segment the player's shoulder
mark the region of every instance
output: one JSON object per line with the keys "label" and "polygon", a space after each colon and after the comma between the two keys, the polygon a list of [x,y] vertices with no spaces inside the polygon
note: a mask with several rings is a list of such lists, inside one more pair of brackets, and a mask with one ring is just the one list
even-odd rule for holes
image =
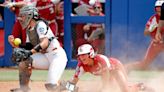
{"label": "player's shoulder", "polygon": [[100,62],[109,61],[108,57],[104,55],[100,54],[99,54],[95,55],[95,56],[94,60]]}
{"label": "player's shoulder", "polygon": [[158,14],[153,14],[149,19],[149,21],[153,20],[154,18],[158,19],[159,15],[158,17]]}
{"label": "player's shoulder", "polygon": [[48,26],[44,20],[38,20],[36,23],[36,28],[41,28],[39,27],[43,28],[46,28]]}
{"label": "player's shoulder", "polygon": [[96,54],[95,57],[95,59],[99,59],[106,58],[108,57],[102,54]]}

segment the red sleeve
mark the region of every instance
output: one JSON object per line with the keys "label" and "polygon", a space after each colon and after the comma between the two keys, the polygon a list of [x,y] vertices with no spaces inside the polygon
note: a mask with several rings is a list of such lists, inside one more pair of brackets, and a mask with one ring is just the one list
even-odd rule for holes
{"label": "red sleeve", "polygon": [[150,17],[145,26],[148,27],[149,27],[152,21],[152,19],[156,16],[154,15]]}
{"label": "red sleeve", "polygon": [[15,38],[21,38],[21,31],[22,29],[20,23],[17,21],[16,21],[13,27],[12,34]]}
{"label": "red sleeve", "polygon": [[81,63],[78,63],[76,68],[74,76],[75,78],[79,78],[80,75],[84,73],[84,71]]}
{"label": "red sleeve", "polygon": [[96,60],[100,63],[103,68],[108,67],[110,67],[109,63],[110,65],[110,61],[109,60],[106,56],[102,55],[97,55],[96,58]]}

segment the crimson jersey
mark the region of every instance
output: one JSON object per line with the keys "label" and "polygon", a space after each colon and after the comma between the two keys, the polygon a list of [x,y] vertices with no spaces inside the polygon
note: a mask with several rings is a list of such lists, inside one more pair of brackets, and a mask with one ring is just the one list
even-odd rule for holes
{"label": "crimson jersey", "polygon": [[[157,24],[159,23],[160,16],[157,14],[153,14],[155,15],[152,15],[148,21],[147,20],[146,27],[149,29],[152,25]],[[157,30],[157,26],[150,34],[151,38],[153,38],[154,40],[155,36]],[[164,30],[161,30],[163,34]]]}
{"label": "crimson jersey", "polygon": [[74,77],[78,78],[80,75],[86,72],[88,72],[94,75],[101,75],[104,69],[108,68],[109,70],[109,71],[113,69],[113,65],[114,66],[119,63],[120,63],[120,61],[114,58],[107,58],[106,56],[99,54],[95,56],[94,59],[94,65],[93,66],[85,65],[79,60],[78,59],[78,64],[76,68],[76,73],[75,71]]}
{"label": "crimson jersey", "polygon": [[55,10],[56,6],[52,1],[48,0],[49,1],[44,2],[40,0],[38,2],[37,0],[36,6],[39,12],[40,16],[48,21],[49,25],[53,32],[56,37],[58,33],[58,28],[56,20],[55,21],[56,14]]}
{"label": "crimson jersey", "polygon": [[50,20],[54,20],[56,15],[55,10],[55,4],[54,3],[50,1],[44,2],[40,0],[38,1],[37,2],[36,6],[39,11],[40,16],[47,20],[52,21]]}
{"label": "crimson jersey", "polygon": [[17,19],[14,25],[12,30],[12,34],[14,37],[15,38],[20,38],[23,44],[27,43],[26,42],[26,30],[22,30],[22,28],[19,21]]}
{"label": "crimson jersey", "polygon": [[58,24],[58,32],[57,36],[60,37],[58,39],[61,44],[63,45],[64,44],[63,40],[64,42],[64,17],[63,13],[59,13],[58,15],[57,13],[56,20]]}

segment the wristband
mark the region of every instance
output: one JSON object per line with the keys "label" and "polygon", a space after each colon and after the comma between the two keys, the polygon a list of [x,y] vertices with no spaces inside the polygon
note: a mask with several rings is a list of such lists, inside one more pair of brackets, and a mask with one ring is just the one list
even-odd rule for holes
{"label": "wristband", "polygon": [[39,44],[35,46],[34,49],[37,53],[38,52],[43,48],[39,45],[41,44]]}

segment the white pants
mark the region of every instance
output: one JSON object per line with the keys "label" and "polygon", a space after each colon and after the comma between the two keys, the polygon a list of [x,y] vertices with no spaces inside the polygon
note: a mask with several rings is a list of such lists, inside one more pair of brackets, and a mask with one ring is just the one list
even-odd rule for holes
{"label": "white pants", "polygon": [[67,63],[67,57],[65,52],[63,48],[58,48],[57,51],[52,51],[48,53],[43,54],[41,53],[37,53],[32,55],[31,57],[33,58],[33,62],[32,66],[37,69],[46,69],[48,70],[48,74],[47,83],[56,84],[57,84],[63,73]]}

